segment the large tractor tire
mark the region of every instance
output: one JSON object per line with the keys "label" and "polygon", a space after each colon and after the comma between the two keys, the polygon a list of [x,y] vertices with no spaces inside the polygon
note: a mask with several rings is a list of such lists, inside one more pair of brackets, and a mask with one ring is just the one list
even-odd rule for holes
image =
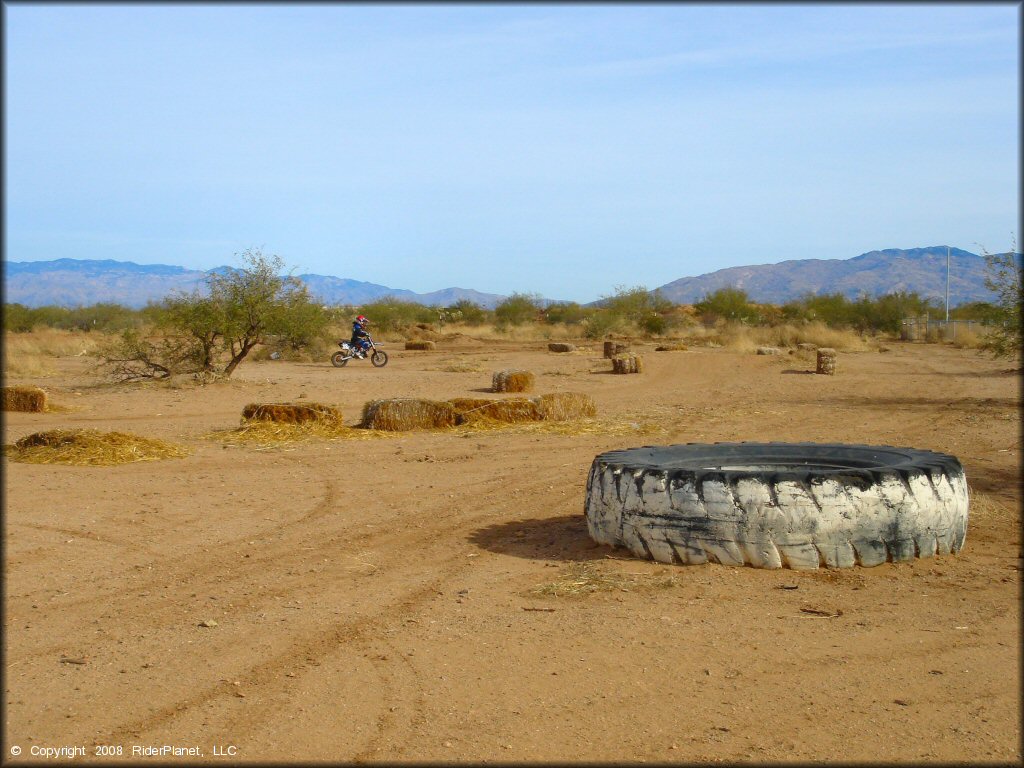
{"label": "large tractor tire", "polygon": [[666,563],[700,564],[708,562],[769,568],[817,569],[875,565],[959,552],[965,542],[968,513],[968,490],[963,468],[954,456],[909,448],[803,443],[717,443],[643,447],[602,453],[595,458],[588,478],[585,511],[590,535],[599,543],[628,548],[634,555]]}

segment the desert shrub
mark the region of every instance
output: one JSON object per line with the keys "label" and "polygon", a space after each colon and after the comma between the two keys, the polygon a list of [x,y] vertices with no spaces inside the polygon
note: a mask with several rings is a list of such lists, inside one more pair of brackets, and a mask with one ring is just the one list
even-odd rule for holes
{"label": "desert shrub", "polygon": [[323,335],[330,318],[323,308],[313,302],[305,285],[295,277],[279,275],[284,263],[278,256],[266,256],[257,248],[241,253],[242,267],[209,273],[206,279],[208,292],[180,293],[148,309],[165,335],[157,343],[146,339],[134,329],[127,329],[117,342],[105,350],[104,361],[113,377],[121,381],[149,378],[165,378],[176,373],[217,373],[228,377],[257,345],[277,343],[298,349]]}
{"label": "desert shrub", "polygon": [[19,303],[15,303],[9,304],[5,303],[3,309],[3,320],[4,330],[9,333],[26,333],[32,331],[35,323],[35,317],[33,311],[29,308]]}
{"label": "desert shrub", "polygon": [[479,326],[484,324],[489,321],[490,317],[488,312],[479,305],[472,301],[463,299],[448,307],[444,311],[445,322],[460,322],[470,326]]}
{"label": "desert shrub", "polygon": [[738,322],[758,322],[760,317],[757,307],[751,303],[746,292],[742,289],[731,287],[717,289],[693,306],[706,325],[713,324],[719,320]]}
{"label": "desert shrub", "polygon": [[607,315],[606,332],[617,329],[648,335],[656,335],[664,333],[668,330],[674,318],[674,305],[657,291],[650,292],[643,286],[627,287],[617,286],[612,296],[602,297],[598,305],[598,313]]}
{"label": "desert shrub", "polygon": [[586,318],[584,325],[584,336],[589,339],[601,339],[619,330],[622,322],[621,318],[605,311],[598,310]]}
{"label": "desert shrub", "polygon": [[[409,326],[419,323],[431,323],[437,320],[440,310],[417,303],[402,301],[390,296],[381,300],[358,307],[347,320],[350,325],[355,316],[362,314],[368,317],[371,324],[369,330],[371,334],[397,332]],[[347,331],[346,336],[351,334]]]}
{"label": "desert shrub", "polygon": [[504,330],[510,326],[518,326],[538,319],[541,315],[541,297],[535,294],[514,293],[496,306],[494,312],[497,327]]}
{"label": "desert shrub", "polygon": [[1009,253],[991,254],[983,249],[987,272],[985,286],[996,295],[996,312],[993,318],[993,323],[984,341],[984,349],[997,357],[1011,358],[1020,356],[1021,350],[1024,295],[1024,272],[1022,268],[1021,255],[1016,252],[1016,242]]}
{"label": "desert shrub", "polygon": [[588,309],[575,302],[557,302],[549,305],[545,308],[544,313],[545,320],[549,323],[568,325],[581,325],[589,316],[593,314],[594,310]]}

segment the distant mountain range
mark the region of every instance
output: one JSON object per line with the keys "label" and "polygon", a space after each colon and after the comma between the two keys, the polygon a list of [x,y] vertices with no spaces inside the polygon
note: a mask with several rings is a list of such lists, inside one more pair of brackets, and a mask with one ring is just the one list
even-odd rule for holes
{"label": "distant mountain range", "polygon": [[[718,289],[729,287],[741,288],[754,302],[780,304],[810,294],[838,294],[854,299],[865,293],[873,297],[899,291],[915,292],[924,298],[945,299],[947,246],[872,251],[847,260],[823,260],[815,259],[793,260],[772,264],[727,268],[699,276],[678,279],[658,288],[664,297],[678,304],[692,304]],[[977,301],[990,301],[995,297],[985,288],[986,262],[982,256],[956,248],[950,248],[950,306]]]}
{"label": "distant mountain range", "polygon": [[[805,295],[840,293],[852,299],[864,293],[875,296],[896,291],[916,292],[923,297],[942,300],[946,292],[946,245],[904,250],[894,249],[874,251],[846,260],[809,259],[724,269],[694,277],[681,278],[656,289],[666,298],[677,304],[692,304],[724,286],[743,289],[753,302],[780,304]],[[207,272],[168,265],[146,265],[108,260],[63,259],[37,262],[4,262],[4,301],[33,307],[52,305],[72,307],[107,302],[138,308],[176,292],[201,288],[208,273],[229,269],[221,266]],[[448,306],[464,299],[489,309],[499,304],[506,296],[455,287],[424,294],[333,276],[305,274],[297,275],[323,304],[356,306],[389,297],[422,304]],[[950,305],[991,300],[995,297],[985,288],[986,265],[984,257],[956,248],[950,248]]]}
{"label": "distant mountain range", "polygon": [[[59,259],[52,261],[4,263],[4,301],[34,307],[49,305],[73,307],[105,302],[140,308],[150,301],[158,301],[177,291],[190,292],[203,287],[208,274],[231,268],[224,266],[202,271],[167,265],[146,265],[108,260]],[[373,302],[390,296],[400,300],[430,305],[448,306],[465,299],[491,309],[506,297],[463,288],[450,288],[423,294],[355,280],[312,274],[296,275],[308,286],[312,295],[325,304],[353,306]]]}

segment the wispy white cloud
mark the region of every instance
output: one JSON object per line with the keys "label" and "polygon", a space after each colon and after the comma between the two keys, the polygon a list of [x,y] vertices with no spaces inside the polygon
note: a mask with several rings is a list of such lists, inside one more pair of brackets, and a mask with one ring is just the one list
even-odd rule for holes
{"label": "wispy white cloud", "polygon": [[619,58],[559,68],[561,73],[588,76],[632,76],[658,74],[685,68],[744,66],[800,62],[821,62],[846,56],[927,49],[949,55],[958,48],[1002,45],[1015,46],[1017,39],[1016,29],[1008,28],[955,32],[904,31],[887,33],[883,30],[854,32],[806,32],[787,35],[783,29],[773,35],[745,38],[734,43],[694,47],[667,53]]}

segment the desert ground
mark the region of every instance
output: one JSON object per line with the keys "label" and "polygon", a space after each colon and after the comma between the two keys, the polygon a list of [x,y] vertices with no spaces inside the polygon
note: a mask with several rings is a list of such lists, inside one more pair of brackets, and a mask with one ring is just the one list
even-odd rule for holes
{"label": "desert ground", "polygon": [[[937,344],[890,343],[885,351],[839,353],[836,376],[815,375],[813,359],[798,354],[770,356],[717,348],[656,352],[652,343],[636,345],[646,367],[639,375],[614,375],[597,342],[558,355],[541,342],[502,343],[457,336],[415,353],[392,343],[387,368],[356,360],[343,370],[324,362],[246,361],[228,382],[114,385],[97,376],[88,357],[61,357],[54,376],[5,382],[43,386],[57,409],[44,413],[6,413],[4,443],[55,427],[115,430],[187,445],[189,457],[102,467],[18,463],[4,457],[5,762],[39,762],[32,749],[84,747],[87,762],[105,747],[136,763],[133,747],[195,748],[203,757],[147,756],[146,760],[184,762],[749,762],[1021,762],[1021,481],[1020,379],[1016,364]],[[586,475],[598,452],[651,444],[769,440],[909,446],[954,454],[962,461],[972,496],[966,545],[960,554],[866,568],[808,571],[658,564],[591,542],[583,514]],[[523,368],[536,374],[535,394],[566,391],[589,393],[598,406],[597,422],[573,432],[456,429],[264,446],[232,443],[209,434],[235,428],[247,402],[312,402],[338,405],[353,426],[370,399],[487,397],[494,370]]]}

